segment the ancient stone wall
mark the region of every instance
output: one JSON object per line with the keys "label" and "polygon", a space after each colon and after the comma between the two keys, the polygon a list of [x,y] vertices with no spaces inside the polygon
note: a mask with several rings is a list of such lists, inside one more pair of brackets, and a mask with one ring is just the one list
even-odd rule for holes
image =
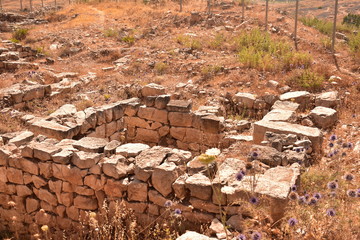
{"label": "ancient stone wall", "polygon": [[[228,158],[221,164],[212,164],[210,169],[216,173],[210,178],[204,165],[200,163],[197,157],[193,158],[191,152],[170,148],[134,143],[122,144],[116,141],[109,142],[102,138],[85,137],[79,140],[65,139],[60,141],[42,136],[36,136],[30,131],[4,136],[4,145],[0,150],[0,228],[12,229],[16,226],[20,230],[36,233],[42,225],[47,224],[52,230],[64,230],[79,226],[87,211],[100,211],[106,198],[114,207],[115,201],[124,200],[127,207],[133,209],[140,220],[152,220],[161,215],[166,209],[166,202],[171,199],[171,211],[179,209],[185,220],[197,223],[209,222],[218,214],[220,208],[227,213],[228,224],[237,229],[241,228],[241,219],[246,212],[241,211],[241,199],[248,201],[248,195],[251,190],[251,175],[247,176],[241,181],[236,180],[236,174],[245,167],[245,162],[239,159]],[[282,216],[290,188],[297,180],[300,172],[296,164],[291,167],[280,167],[259,170],[257,178],[256,193],[264,197],[262,201],[268,200],[271,205],[271,213],[274,220]]]}

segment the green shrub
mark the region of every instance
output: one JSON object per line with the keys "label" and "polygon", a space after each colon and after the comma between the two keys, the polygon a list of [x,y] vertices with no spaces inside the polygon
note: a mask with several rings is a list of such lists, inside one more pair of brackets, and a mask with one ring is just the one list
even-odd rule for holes
{"label": "green shrub", "polygon": [[111,28],[104,30],[103,34],[104,34],[105,37],[116,37],[118,35],[118,31]]}
{"label": "green shrub", "polygon": [[202,68],[201,72],[202,76],[206,77],[204,78],[209,78],[224,70],[224,67],[216,65],[211,65],[207,66],[204,66],[206,67]]}
{"label": "green shrub", "polygon": [[190,48],[194,50],[201,50],[202,48],[202,44],[198,38],[197,40],[194,36],[184,35],[179,35],[178,37],[177,35],[176,41],[180,44],[188,48]]}
{"label": "green shrub", "polygon": [[317,73],[307,69],[308,70],[295,70],[294,72],[287,81],[287,84],[293,87],[302,88],[311,91],[318,91],[322,89],[324,80],[324,76],[320,75]]}
{"label": "green shrub", "polygon": [[121,38],[120,41],[123,42],[128,43],[126,44],[133,45],[135,42],[135,37],[131,35],[127,35],[127,36]]}
{"label": "green shrub", "polygon": [[330,22],[313,17],[304,17],[300,18],[300,20],[303,24],[307,26],[312,27],[318,30],[322,33],[326,35],[331,35],[333,26],[334,25]]}
{"label": "green shrub", "polygon": [[349,38],[348,44],[350,48],[351,51],[356,54],[360,54],[360,33],[356,33],[358,34],[352,34]]}
{"label": "green shrub", "polygon": [[154,68],[155,72],[159,75],[162,75],[166,73],[169,67],[166,63],[162,62],[159,62],[155,64]]}
{"label": "green shrub", "polygon": [[224,35],[222,34],[216,34],[216,35],[209,43],[209,47],[213,49],[221,49],[226,40]]}
{"label": "green shrub", "polygon": [[358,14],[350,14],[350,13],[346,16],[345,16],[343,20],[343,24],[349,24],[354,25],[358,27],[360,27],[360,15]]}
{"label": "green shrub", "polygon": [[235,47],[238,50],[239,60],[245,67],[253,68],[266,71],[272,71],[289,70],[295,68],[307,68],[311,65],[312,57],[307,53],[293,51],[290,45],[283,41],[275,41],[271,39],[269,34],[262,32],[258,29],[254,29],[249,33],[242,33],[234,39]]}
{"label": "green shrub", "polygon": [[25,39],[28,34],[29,30],[29,29],[24,28],[20,28],[14,31],[16,32],[13,32],[12,37],[14,39],[20,41]]}

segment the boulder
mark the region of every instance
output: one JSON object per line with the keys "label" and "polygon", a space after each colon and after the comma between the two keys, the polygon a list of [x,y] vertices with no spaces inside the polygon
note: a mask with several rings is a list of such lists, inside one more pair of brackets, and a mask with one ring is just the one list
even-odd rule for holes
{"label": "boulder", "polygon": [[315,106],[319,106],[331,108],[336,108],[339,102],[338,96],[338,92],[336,91],[331,91],[329,92],[325,92],[320,94],[316,96],[315,101]]}
{"label": "boulder", "polygon": [[338,115],[336,110],[330,108],[319,106],[318,106],[311,111],[310,116],[315,125],[320,128],[329,128],[333,126],[334,126],[338,119]]}
{"label": "boulder", "polygon": [[165,87],[162,86],[154,83],[150,83],[142,88],[141,91],[143,97],[152,96],[156,96],[165,94]]}
{"label": "boulder", "polygon": [[254,107],[255,99],[256,101],[256,96],[254,94],[248,93],[243,93],[239,92],[235,94],[234,99],[235,101],[240,107],[248,109],[252,109]]}
{"label": "boulder", "polygon": [[299,104],[300,104],[300,108],[303,110],[310,104],[312,96],[309,92],[305,91],[296,91],[292,92],[288,92],[281,95],[280,98],[281,101],[293,101]]}

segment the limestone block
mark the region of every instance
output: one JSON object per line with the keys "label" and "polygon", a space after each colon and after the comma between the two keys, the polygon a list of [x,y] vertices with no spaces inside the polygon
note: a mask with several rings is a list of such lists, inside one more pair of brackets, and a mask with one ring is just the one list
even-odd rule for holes
{"label": "limestone block", "polygon": [[156,97],[155,102],[155,108],[161,109],[165,109],[167,105],[170,100],[170,95],[160,95]]}
{"label": "limestone block", "polygon": [[74,198],[74,207],[81,209],[88,210],[96,210],[98,208],[98,204],[96,199],[83,196],[79,195]]}
{"label": "limestone block", "polygon": [[309,92],[305,91],[296,91],[294,92],[288,92],[281,95],[280,98],[281,101],[292,101],[297,103],[300,104],[300,108],[303,109],[309,105],[311,101],[312,96]]}
{"label": "limestone block", "polygon": [[9,143],[15,144],[18,147],[24,145],[32,140],[35,134],[29,131],[24,131],[22,132],[21,132],[15,137],[10,140]]}
{"label": "limestone block", "polygon": [[168,123],[168,112],[165,110],[158,109],[149,107],[141,106],[139,109],[138,113],[138,117],[148,120],[155,121],[166,124]]}
{"label": "limestone block", "polygon": [[88,152],[78,151],[80,152],[75,152],[71,160],[74,165],[81,169],[88,169],[92,167],[96,164],[102,159],[103,155],[103,154],[96,153],[92,152]]}
{"label": "limestone block", "polygon": [[338,92],[336,91],[332,91],[328,92],[325,92],[320,94],[316,96],[315,101],[315,106],[320,106],[324,107],[333,108],[337,107],[338,103],[339,103]]}
{"label": "limestone block", "polygon": [[338,120],[338,115],[337,111],[330,108],[319,106],[318,106],[311,111],[310,116],[313,121],[317,127],[322,128],[329,128],[335,125],[335,124]]}
{"label": "limestone block", "polygon": [[147,183],[142,182],[136,179],[135,179],[129,183],[127,192],[128,194],[128,200],[131,201],[143,201],[143,202],[147,201],[147,195],[148,187]]}
{"label": "limestone block", "polygon": [[153,143],[158,143],[160,140],[160,136],[158,132],[154,130],[145,129],[141,128],[139,128],[138,127],[136,137],[135,135],[136,140],[141,141]]}
{"label": "limestone block", "polygon": [[116,153],[125,157],[135,157],[141,153],[143,151],[150,148],[148,145],[140,143],[126,143],[128,144],[124,144],[116,148]]}
{"label": "limestone block", "polygon": [[170,112],[186,112],[184,113],[190,112],[190,111],[192,107],[192,103],[191,101],[183,100],[170,100],[168,104],[167,105],[166,109]]}
{"label": "limestone block", "polygon": [[243,108],[250,109],[252,109],[254,107],[255,99],[256,101],[256,96],[254,94],[248,93],[244,93],[238,92],[234,97],[235,102],[238,103],[239,106]]}
{"label": "limestone block", "polygon": [[198,198],[202,200],[210,200],[212,193],[211,183],[209,178],[204,175],[200,173],[194,174],[196,175],[191,176],[186,179],[185,184],[186,188],[190,190],[191,197],[192,196]]}
{"label": "limestone block", "polygon": [[168,116],[169,120],[171,126],[178,127],[190,127],[192,126],[193,116],[191,113],[175,112],[169,112]]}
{"label": "limestone block", "polygon": [[177,179],[181,172],[179,168],[174,164],[176,163],[168,163],[166,162],[164,163],[157,167],[156,166],[152,175],[152,183],[153,187],[165,197],[167,197],[172,191],[172,186],[173,182]]}
{"label": "limestone block", "polygon": [[304,136],[308,137],[311,141],[313,145],[314,150],[317,152],[321,152],[322,146],[323,136],[321,132],[318,128],[308,127],[296,124],[281,122],[258,121],[254,123],[253,137],[254,143],[259,144],[263,141],[266,132],[280,133],[289,134],[294,134],[300,136]]}
{"label": "limestone block", "polygon": [[141,91],[143,97],[154,96],[162,95],[165,94],[165,88],[162,86],[154,83],[150,83],[142,88]]}
{"label": "limestone block", "polygon": [[37,163],[28,159],[22,158],[21,158],[17,160],[20,165],[20,167],[23,171],[36,175],[40,174],[39,173],[39,168]]}
{"label": "limestone block", "polygon": [[87,137],[85,137],[81,139],[73,144],[73,146],[81,151],[88,152],[99,153],[103,152],[105,147],[108,143],[109,142],[105,139],[101,138]]}
{"label": "limestone block", "polygon": [[140,180],[146,182],[150,177],[155,167],[159,166],[164,160],[167,155],[167,154],[171,152],[171,149],[158,146],[156,146],[149,149],[143,150],[135,159],[135,177]]}
{"label": "limestone block", "polygon": [[[128,192],[129,185],[129,181],[127,178],[119,180],[110,179],[109,178],[104,186],[104,188],[105,194],[109,197],[117,198],[124,197],[126,192],[127,190]],[[146,192],[145,193],[146,195]]]}

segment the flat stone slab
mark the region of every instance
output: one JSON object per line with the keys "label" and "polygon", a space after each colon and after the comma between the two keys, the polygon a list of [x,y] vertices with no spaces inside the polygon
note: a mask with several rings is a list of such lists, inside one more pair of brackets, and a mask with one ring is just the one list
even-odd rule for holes
{"label": "flat stone slab", "polygon": [[30,142],[33,139],[34,135],[35,134],[29,131],[24,131],[22,132],[21,132],[9,141],[9,143],[15,144],[18,147],[25,144],[26,143]]}
{"label": "flat stone slab", "polygon": [[313,145],[315,152],[321,152],[322,150],[323,135],[319,128],[302,126],[302,125],[278,121],[264,121],[262,120],[254,123],[253,135],[253,139],[255,144],[260,144],[264,139],[266,131],[271,132],[289,134],[289,133],[301,136],[305,136],[309,138]]}
{"label": "flat stone slab", "polygon": [[264,116],[262,120],[269,121],[289,121],[295,117],[295,112],[291,110],[278,109],[274,109],[268,113]]}
{"label": "flat stone slab", "polygon": [[300,105],[298,103],[290,101],[281,101],[279,100],[275,102],[272,107],[272,110],[277,109],[288,110],[292,111],[296,111],[298,110]]}
{"label": "flat stone slab", "polygon": [[288,92],[281,95],[280,98],[281,101],[293,101],[299,104],[300,104],[300,106],[303,110],[310,102],[311,95],[309,92],[305,91],[296,91],[292,92]]}
{"label": "flat stone slab", "polygon": [[88,137],[84,137],[72,145],[76,148],[82,151],[87,152],[101,153],[104,152],[104,149],[108,142],[107,140],[102,138]]}
{"label": "flat stone slab", "polygon": [[70,116],[74,115],[77,111],[76,107],[74,105],[70,104],[66,104],[62,106],[61,107],[51,114],[49,115],[52,117],[63,117]]}
{"label": "flat stone slab", "polygon": [[30,125],[30,131],[34,132],[35,134],[39,134],[44,135],[48,137],[53,138],[60,140],[67,138],[72,138],[74,135],[72,129],[68,127],[64,126],[52,121],[47,121],[42,119],[42,120],[37,121]]}
{"label": "flat stone slab", "polygon": [[127,143],[116,148],[116,153],[125,157],[135,157],[141,153],[143,151],[150,148],[148,145],[140,143]]}
{"label": "flat stone slab", "polygon": [[190,111],[192,107],[192,103],[191,101],[181,100],[170,100],[170,101],[167,105],[167,110],[171,112],[190,112]]}

